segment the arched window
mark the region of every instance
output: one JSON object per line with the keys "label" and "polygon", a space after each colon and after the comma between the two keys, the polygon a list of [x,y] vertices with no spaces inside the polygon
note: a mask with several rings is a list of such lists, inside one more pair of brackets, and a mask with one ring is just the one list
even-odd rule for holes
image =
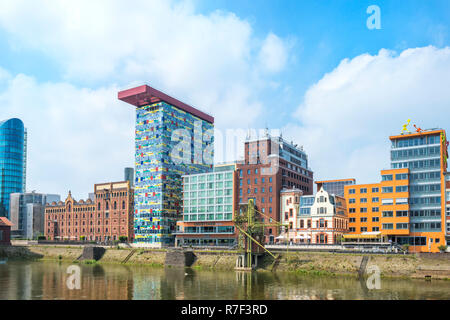
{"label": "arched window", "polygon": [[106,202],[106,205],[105,210],[109,210],[109,202]]}
{"label": "arched window", "polygon": [[101,208],[101,203],[99,201],[98,205],[98,209],[100,212]]}
{"label": "arched window", "polygon": [[122,209],[125,210],[126,204],[124,200],[122,203]]}
{"label": "arched window", "polygon": [[114,210],[118,209],[117,208],[117,203],[118,202],[114,201]]}

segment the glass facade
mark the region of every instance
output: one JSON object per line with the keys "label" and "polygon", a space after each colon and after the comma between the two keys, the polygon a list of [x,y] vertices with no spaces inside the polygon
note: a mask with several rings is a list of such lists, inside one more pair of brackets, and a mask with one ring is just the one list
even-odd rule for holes
{"label": "glass facade", "polygon": [[[165,102],[160,102],[136,108],[136,131],[135,166],[135,242],[159,246],[164,245],[173,245],[175,238],[176,222],[180,217],[181,213],[182,189],[182,175],[212,171],[212,165],[204,162],[205,153],[210,151],[210,155],[213,159],[213,150],[210,146],[214,144],[213,139],[213,124]],[[192,152],[188,155],[182,152],[184,160],[179,158],[180,154],[175,153],[176,147],[181,144]],[[189,142],[182,139],[174,139],[174,132],[179,129],[189,138]],[[195,150],[200,150],[200,155],[196,154]],[[209,135],[209,139],[205,139],[205,135]]]}
{"label": "glass facade", "polygon": [[232,221],[233,217],[233,179],[234,165],[231,171],[226,171],[195,175],[183,176],[183,221]]}
{"label": "glass facade", "polygon": [[344,187],[348,185],[355,185],[356,181],[353,179],[348,179],[350,180],[330,181],[316,182],[318,185],[318,191],[321,187],[330,194],[338,195],[339,196],[344,197]]}
{"label": "glass facade", "polygon": [[436,134],[393,140],[391,151],[391,168],[409,168],[410,172],[409,182],[410,228],[410,232],[441,232],[441,181],[443,174],[441,167],[441,137],[439,133]]}
{"label": "glass facade", "polygon": [[23,122],[19,119],[14,118],[0,122],[0,216],[4,216],[9,218],[10,193],[21,193],[25,191],[26,173],[26,131]]}

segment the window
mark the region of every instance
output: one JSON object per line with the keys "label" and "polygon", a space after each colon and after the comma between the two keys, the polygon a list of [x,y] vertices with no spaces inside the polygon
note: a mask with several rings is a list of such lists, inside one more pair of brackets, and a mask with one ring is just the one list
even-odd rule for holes
{"label": "window", "polygon": [[393,217],[393,211],[383,211],[383,217]]}
{"label": "window", "polygon": [[372,222],[379,222],[379,217],[372,217]]}
{"label": "window", "polygon": [[396,216],[399,217],[407,217],[408,215],[408,211],[396,211]]}
{"label": "window", "polygon": [[349,189],[349,194],[355,194],[355,189]]}
{"label": "window", "polygon": [[356,209],[354,208],[349,208],[349,213],[355,213],[356,211]]}
{"label": "window", "polygon": [[372,207],[372,212],[379,212],[379,207]]}
{"label": "window", "polygon": [[396,188],[396,192],[408,192],[408,186],[397,186]]}
{"label": "window", "polygon": [[361,188],[360,191],[360,193],[364,194],[362,193],[367,193],[367,188]]}
{"label": "window", "polygon": [[408,174],[404,173],[406,174],[396,174],[396,180],[408,180]]}
{"label": "window", "polygon": [[360,201],[362,203],[367,203],[367,198],[361,198]]}
{"label": "window", "polygon": [[356,221],[355,220],[357,219],[353,218],[349,218],[349,222],[351,223],[355,223]]}
{"label": "window", "polygon": [[385,230],[392,230],[393,228],[393,224],[391,223],[387,224],[382,224],[382,228]]}
{"label": "window", "polygon": [[355,232],[356,231],[355,227],[350,227],[349,230],[349,232]]}
{"label": "window", "polygon": [[349,203],[352,204],[356,203],[356,201],[353,197],[352,199],[349,199]]}
{"label": "window", "polygon": [[408,224],[406,223],[397,223],[396,225],[396,229],[408,229]]}
{"label": "window", "polygon": [[378,193],[379,192],[379,188],[378,187],[374,187],[373,189],[372,187],[372,193]]}
{"label": "window", "polygon": [[362,227],[360,228],[361,232],[367,232],[367,227]]}
{"label": "window", "polygon": [[379,202],[379,198],[377,197],[373,197],[372,200],[373,203],[378,203]]}
{"label": "window", "polygon": [[392,181],[393,179],[393,175],[391,174],[389,175],[382,175],[382,181]]}
{"label": "window", "polygon": [[393,187],[382,187],[382,193],[392,193],[393,191]]}
{"label": "window", "polygon": [[360,222],[367,222],[367,217],[361,217],[360,220]]}
{"label": "window", "polygon": [[375,232],[379,231],[379,227],[374,227],[373,226],[372,231]]}
{"label": "window", "polygon": [[366,213],[367,212],[367,208],[360,208],[360,212],[362,213]]}

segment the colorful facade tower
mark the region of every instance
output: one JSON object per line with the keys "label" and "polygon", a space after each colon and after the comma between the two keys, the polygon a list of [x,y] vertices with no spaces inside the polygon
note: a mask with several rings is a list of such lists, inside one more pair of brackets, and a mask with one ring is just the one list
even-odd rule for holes
{"label": "colorful facade tower", "polygon": [[378,232],[393,242],[402,245],[409,245],[409,250],[421,252],[439,252],[440,245],[445,245],[446,225],[446,181],[445,183],[448,156],[446,135],[443,129],[432,129],[389,137],[392,143],[391,150],[391,170],[381,170],[381,183],[345,186],[345,196],[349,212],[349,219],[350,233],[359,234],[366,232]]}
{"label": "colorful facade tower", "polygon": [[119,92],[118,99],[136,106],[135,187],[135,244],[148,247],[157,247],[174,245],[175,238],[176,222],[181,218],[182,196],[182,175],[210,172],[213,168],[214,118],[184,103],[148,86],[144,85],[139,87]]}
{"label": "colorful facade tower", "polygon": [[10,193],[21,193],[25,191],[26,183],[26,146],[27,137],[26,130],[23,123],[20,119],[14,118],[0,122],[0,200],[0,216],[9,217],[9,213]]}

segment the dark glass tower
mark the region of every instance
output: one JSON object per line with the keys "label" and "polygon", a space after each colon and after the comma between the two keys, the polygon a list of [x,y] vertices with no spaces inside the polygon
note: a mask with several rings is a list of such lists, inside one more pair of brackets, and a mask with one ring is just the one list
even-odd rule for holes
{"label": "dark glass tower", "polygon": [[14,118],[0,122],[0,216],[9,217],[9,211],[10,193],[21,193],[25,191],[26,171],[26,130],[23,123],[20,119]]}

